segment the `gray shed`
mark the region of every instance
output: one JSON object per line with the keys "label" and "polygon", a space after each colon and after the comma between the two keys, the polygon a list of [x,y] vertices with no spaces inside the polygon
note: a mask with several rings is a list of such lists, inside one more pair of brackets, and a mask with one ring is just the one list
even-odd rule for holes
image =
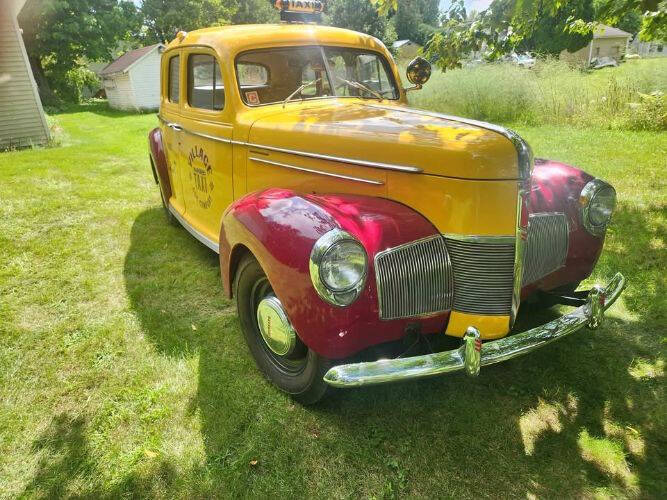
{"label": "gray shed", "polygon": [[0,8],[0,150],[10,148],[44,144],[50,139],[48,126],[26,51],[21,33],[16,17],[27,0],[8,0],[8,8]]}

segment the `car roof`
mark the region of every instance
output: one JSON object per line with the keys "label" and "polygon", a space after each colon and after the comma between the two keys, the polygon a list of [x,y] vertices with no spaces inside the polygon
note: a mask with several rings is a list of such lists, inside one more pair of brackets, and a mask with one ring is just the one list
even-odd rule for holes
{"label": "car roof", "polygon": [[254,48],[277,46],[302,45],[331,45],[352,46],[380,50],[386,50],[383,44],[377,39],[369,35],[345,29],[327,26],[304,24],[285,24],[238,25],[215,27],[196,30],[188,33],[182,39],[178,37],[168,44],[167,50],[179,47],[195,45],[204,45],[213,47],[222,52],[233,54]]}

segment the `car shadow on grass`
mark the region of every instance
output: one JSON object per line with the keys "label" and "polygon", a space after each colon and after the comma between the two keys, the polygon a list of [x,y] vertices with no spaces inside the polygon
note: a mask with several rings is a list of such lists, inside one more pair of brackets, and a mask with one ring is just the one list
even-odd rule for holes
{"label": "car shadow on grass", "polygon": [[[128,296],[147,337],[161,354],[178,359],[197,353],[199,360],[198,394],[189,404],[189,412],[199,412],[207,461],[203,467],[230,495],[254,493],[300,494],[373,494],[471,496],[579,496],[599,493],[658,497],[664,489],[665,416],[658,336],[664,329],[664,310],[659,302],[665,293],[658,249],[650,242],[664,237],[664,231],[652,221],[660,214],[621,206],[616,214],[613,232],[597,271],[601,279],[621,270],[632,281],[621,304],[612,309],[604,326],[595,332],[583,331],[526,357],[483,369],[477,380],[457,374],[408,383],[335,392],[316,407],[301,408],[261,379],[244,344],[232,304],[222,294],[217,256],[194,240],[182,228],[168,227],[161,209],[146,210],[135,219],[124,269]],[[560,313],[552,310],[520,312],[517,329],[526,329],[551,320]],[[208,494],[212,491],[203,486],[192,493]],[[259,469],[247,464],[259,457]]]}

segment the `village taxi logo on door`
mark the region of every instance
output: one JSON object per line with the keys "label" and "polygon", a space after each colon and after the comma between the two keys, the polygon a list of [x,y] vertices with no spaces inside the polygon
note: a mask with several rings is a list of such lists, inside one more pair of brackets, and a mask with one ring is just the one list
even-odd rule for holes
{"label": "village taxi logo on door", "polygon": [[190,178],[194,196],[201,208],[206,209],[210,208],[212,203],[212,193],[214,188],[213,177],[213,172],[207,155],[201,147],[195,145],[190,152],[188,156],[188,163],[190,167]]}

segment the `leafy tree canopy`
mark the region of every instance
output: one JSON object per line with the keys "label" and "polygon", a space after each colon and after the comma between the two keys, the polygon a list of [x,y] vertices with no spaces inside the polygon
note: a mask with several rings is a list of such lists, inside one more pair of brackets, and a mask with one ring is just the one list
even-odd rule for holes
{"label": "leafy tree canopy", "polygon": [[[427,44],[425,53],[443,69],[458,67],[462,59],[471,52],[485,48],[489,58],[493,59],[513,50],[530,48],[554,55],[564,48],[573,50],[586,44],[597,24],[602,23],[617,26],[625,20],[632,24],[632,13],[643,13],[640,36],[644,40],[667,38],[667,0],[599,0],[594,7],[591,0],[494,0],[487,9],[470,20],[467,15],[463,0],[452,0],[452,4],[443,16],[441,28],[432,35]],[[387,15],[400,11],[400,0],[371,0],[380,13]]]}
{"label": "leafy tree canopy", "polygon": [[133,2],[122,0],[29,0],[19,15],[19,24],[23,30],[24,42],[43,101],[49,104],[56,102],[61,98],[79,94],[80,88],[73,93],[68,91],[67,86],[80,86],[82,82],[89,82],[95,78],[92,73],[87,74],[75,73],[86,61],[109,60],[119,40],[127,39],[139,30],[141,23]]}
{"label": "leafy tree canopy", "polygon": [[144,20],[144,24],[147,29],[147,41],[154,42],[171,41],[179,30],[191,31],[199,28],[229,24],[237,9],[237,4],[235,0],[143,0],[141,10]]}
{"label": "leafy tree canopy", "polygon": [[392,43],[397,39],[396,33],[386,17],[379,14],[369,2],[368,0],[330,0],[327,5],[325,21],[330,25],[349,29],[369,34],[381,40],[387,47],[391,47]]}

